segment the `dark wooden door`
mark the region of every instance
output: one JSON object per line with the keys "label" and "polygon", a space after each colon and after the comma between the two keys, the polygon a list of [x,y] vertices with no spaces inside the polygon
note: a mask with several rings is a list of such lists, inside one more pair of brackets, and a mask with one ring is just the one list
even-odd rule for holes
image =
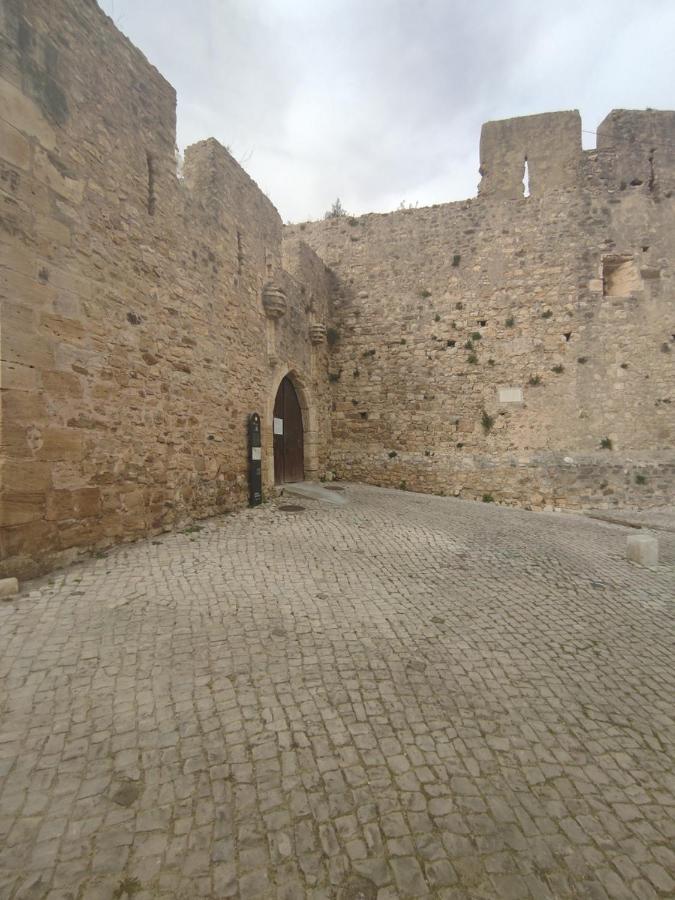
{"label": "dark wooden door", "polygon": [[304,480],[304,449],[302,413],[295,389],[289,378],[285,376],[279,387],[274,404],[274,459],[275,483],[295,482]]}

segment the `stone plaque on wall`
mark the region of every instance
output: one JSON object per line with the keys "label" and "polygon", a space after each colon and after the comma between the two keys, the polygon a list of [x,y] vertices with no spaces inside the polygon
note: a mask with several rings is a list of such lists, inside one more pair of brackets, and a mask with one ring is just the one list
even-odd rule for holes
{"label": "stone plaque on wall", "polygon": [[521,387],[500,387],[498,390],[498,402],[503,403],[518,403],[523,402],[523,392]]}

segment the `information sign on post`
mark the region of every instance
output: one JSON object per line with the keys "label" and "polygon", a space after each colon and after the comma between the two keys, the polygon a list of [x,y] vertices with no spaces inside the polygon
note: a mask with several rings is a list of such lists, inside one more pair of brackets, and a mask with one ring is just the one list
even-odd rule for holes
{"label": "information sign on post", "polygon": [[262,501],[262,454],[261,437],[260,416],[256,413],[249,415],[248,428],[249,479],[249,505],[254,506],[259,505]]}

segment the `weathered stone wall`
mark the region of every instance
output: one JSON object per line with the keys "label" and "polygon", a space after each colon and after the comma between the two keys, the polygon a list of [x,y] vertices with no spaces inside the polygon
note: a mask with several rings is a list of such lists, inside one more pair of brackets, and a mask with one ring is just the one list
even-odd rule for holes
{"label": "weathered stone wall", "polygon": [[[311,427],[308,462],[314,475],[325,465],[327,415],[326,346],[309,342],[309,323],[327,321],[328,274],[310,250],[295,249],[293,271],[282,271],[281,221],[273,206],[221,145],[210,139],[187,150],[183,181],[175,173],[175,91],[89,0],[5,0],[0,6],[0,306],[1,393],[0,574],[31,575],[70,558],[78,548],[101,547],[244,504],[247,498],[247,417],[253,410],[262,413],[265,450],[271,450],[267,416],[279,381],[289,369],[299,381]],[[286,293],[287,311],[274,326],[273,345],[262,299],[263,286],[271,280]],[[268,486],[272,474],[269,451],[264,472]]]}
{"label": "weathered stone wall", "polygon": [[675,186],[675,111],[639,110],[613,110],[597,128],[597,150],[603,161],[603,172],[607,187],[624,191],[629,188],[645,186],[654,197],[668,199]]}
{"label": "weathered stone wall", "polygon": [[[578,113],[551,114],[485,125],[480,151],[485,168],[479,198],[435,207],[304,224],[286,229],[308,241],[339,279],[334,325],[339,337],[330,357],[333,398],[333,465],[341,477],[529,505],[582,506],[671,503],[675,490],[673,371],[675,320],[675,203],[669,190],[673,170],[664,164],[665,148],[650,178],[649,156],[651,145],[675,146],[673,113],[614,113],[602,124],[597,151],[582,152]],[[523,197],[523,157],[531,158],[531,196]]]}
{"label": "weathered stone wall", "polygon": [[481,180],[478,194],[503,199],[516,199],[523,196],[525,167],[527,161],[530,196],[538,196],[554,189],[575,187],[578,183],[580,162],[582,157],[581,120],[578,111],[549,113],[485,123],[482,128],[480,142],[480,166]]}
{"label": "weathered stone wall", "polygon": [[[275,392],[284,374],[292,374],[304,413],[306,476],[319,477],[330,462],[343,477],[531,505],[657,504],[673,499],[673,259],[675,255],[675,113],[614,110],[599,128],[597,151],[581,152],[579,113],[547,114],[485,125],[481,140],[480,197],[462,203],[283,228],[275,208],[223,147],[211,138],[187,149],[182,179],[175,172],[175,92],[91,0],[4,0],[0,11],[0,574],[35,575],[87,548],[99,548],[244,504],[247,498],[246,421],[252,410],[262,413],[265,487],[273,480],[271,420]],[[531,197],[521,195],[524,161],[528,162]]]}

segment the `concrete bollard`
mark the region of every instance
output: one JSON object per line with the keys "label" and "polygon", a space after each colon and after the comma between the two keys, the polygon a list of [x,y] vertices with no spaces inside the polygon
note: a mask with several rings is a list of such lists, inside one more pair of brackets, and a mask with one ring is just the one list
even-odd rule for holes
{"label": "concrete bollard", "polygon": [[18,593],[19,589],[18,579],[14,578],[5,578],[0,580],[0,599],[7,599],[12,597]]}
{"label": "concrete bollard", "polygon": [[627,537],[627,559],[645,566],[656,566],[658,563],[658,540],[655,536],[644,533],[632,534]]}

